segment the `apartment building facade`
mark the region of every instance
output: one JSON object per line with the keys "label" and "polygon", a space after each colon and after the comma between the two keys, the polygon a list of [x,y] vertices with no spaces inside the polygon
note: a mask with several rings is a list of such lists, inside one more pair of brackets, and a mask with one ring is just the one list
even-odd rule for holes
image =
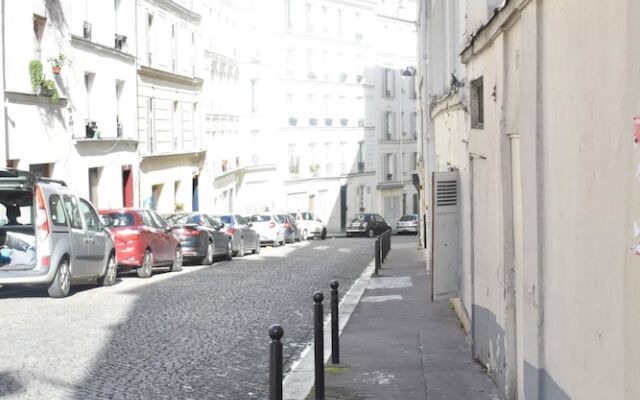
{"label": "apartment building facade", "polygon": [[[135,75],[135,49],[126,38],[135,38],[134,6],[125,2],[73,6],[69,1],[53,2],[33,1],[7,3],[3,14],[4,34],[27,39],[6,41],[3,51],[6,110],[4,121],[6,140],[6,165],[31,171],[36,175],[63,179],[100,207],[114,207],[134,203],[134,178],[137,173],[137,146],[136,115],[134,109],[136,88]],[[113,190],[113,183],[117,183],[118,190]]]}
{"label": "apartment building facade", "polygon": [[[638,312],[638,174],[640,128],[637,95],[640,82],[634,70],[640,56],[634,41],[640,30],[633,22],[640,14],[638,3],[623,0],[594,6],[578,1],[420,1],[419,107],[424,120],[425,172],[426,183],[433,176],[431,211],[434,295],[440,299],[458,295],[471,321],[472,357],[485,365],[506,399],[598,399],[602,398],[633,399],[640,397],[638,362],[640,355],[635,339],[640,331]],[[444,218],[456,223],[443,225]]]}
{"label": "apartment building facade", "polygon": [[205,70],[201,55],[203,51],[201,40],[203,4],[186,1],[152,0],[137,0],[136,5],[138,84],[137,102],[140,164],[140,176],[139,189],[141,205],[153,208],[162,213],[178,210],[200,210],[200,183],[206,157],[206,151],[203,140],[202,102]]}

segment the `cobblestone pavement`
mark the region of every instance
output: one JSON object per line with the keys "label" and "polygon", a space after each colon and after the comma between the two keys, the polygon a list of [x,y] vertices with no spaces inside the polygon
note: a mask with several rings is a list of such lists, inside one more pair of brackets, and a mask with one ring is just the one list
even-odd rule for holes
{"label": "cobblestone pavement", "polygon": [[277,322],[285,328],[285,370],[312,338],[312,293],[321,288],[328,299],[328,284],[331,279],[338,279],[343,295],[373,257],[373,241],[369,239],[341,239],[297,243],[278,248],[263,248],[262,254],[216,263],[212,266],[185,267],[180,273],[156,272],[150,280],[128,275],[121,277],[115,287],[97,288],[93,285],[77,287],[69,298],[59,300],[47,298],[45,291],[33,289],[0,289],[0,397],[7,399],[262,399],[268,398],[268,327]]}

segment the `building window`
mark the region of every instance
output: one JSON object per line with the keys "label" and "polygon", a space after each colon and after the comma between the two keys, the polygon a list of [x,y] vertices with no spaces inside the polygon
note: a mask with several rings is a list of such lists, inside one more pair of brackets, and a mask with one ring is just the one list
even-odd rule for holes
{"label": "building window", "polygon": [[322,6],[321,13],[322,13],[321,18],[322,16],[322,24],[323,28],[322,29],[325,34],[328,32],[328,10],[326,6]]}
{"label": "building window", "polygon": [[316,79],[317,77],[315,71],[315,54],[313,49],[307,49],[307,68],[308,78],[311,79]]}
{"label": "building window", "polygon": [[287,30],[291,30],[292,28],[291,8],[291,0],[285,0],[285,27]]}
{"label": "building window", "polygon": [[153,26],[154,16],[151,14],[147,14],[147,25],[146,34],[147,56],[147,60],[148,66],[152,66],[153,60],[153,52],[152,48],[153,36]]}
{"label": "building window", "polygon": [[385,181],[392,181],[393,179],[393,154],[388,153],[384,155],[384,163],[383,170],[384,174],[383,179]]}
{"label": "building window", "polygon": [[383,86],[382,84],[383,91],[382,95],[385,97],[394,97],[395,93],[395,79],[394,70],[389,68],[384,68],[382,71]]}
{"label": "building window", "polygon": [[390,111],[385,111],[382,116],[383,120],[383,140],[390,140],[394,139],[395,114],[394,112]]}
{"label": "building window", "polygon": [[347,163],[347,158],[346,160],[347,154],[347,143],[345,142],[340,142],[340,170],[343,174],[348,172]]}
{"label": "building window", "polygon": [[99,184],[101,172],[101,168],[89,168],[88,172],[89,194],[89,201],[97,207],[99,207],[98,201],[99,197]]}
{"label": "building window", "polygon": [[93,83],[95,78],[95,74],[90,72],[85,72],[84,77],[84,81],[86,93],[86,106],[87,111],[86,118],[88,122],[96,122],[92,120],[92,112],[91,108],[92,104],[92,91]]}
{"label": "building window", "polygon": [[338,36],[341,37],[343,36],[343,10],[339,9],[337,11],[337,24]]}
{"label": "building window", "polygon": [[123,137],[123,127],[121,113],[122,108],[121,107],[121,100],[122,94],[124,87],[125,82],[120,80],[116,80],[115,88],[116,96],[116,137]]}
{"label": "building window", "polygon": [[319,176],[320,168],[320,164],[318,163],[317,156],[317,144],[315,143],[310,143],[309,146],[309,171],[311,175],[311,176],[315,177]]}
{"label": "building window", "polygon": [[291,48],[287,48],[286,51],[285,60],[286,66],[286,76],[291,79],[294,75],[293,62],[293,49]]}
{"label": "building window", "polygon": [[411,131],[412,137],[413,139],[417,139],[417,122],[418,114],[417,112],[413,112],[411,118]]}
{"label": "building window", "polygon": [[33,29],[35,41],[35,48],[38,60],[41,56],[41,44],[43,36],[46,23],[46,18],[37,14],[33,14]]}
{"label": "building window", "polygon": [[470,106],[471,110],[471,127],[475,129],[483,129],[484,121],[484,108],[483,85],[483,78],[481,77],[471,82]]}
{"label": "building window", "polygon": [[257,79],[251,79],[250,84],[250,90],[251,90],[250,94],[251,102],[251,113],[254,114],[257,112],[256,97],[256,91]]}
{"label": "building window", "polygon": [[306,29],[307,33],[312,33],[314,29],[313,24],[313,9],[312,4],[308,3],[306,5]]}
{"label": "building window", "polygon": [[408,91],[409,89],[409,98],[412,99],[416,99],[417,95],[416,90],[416,86],[415,75],[412,75],[408,81],[409,86]]}
{"label": "building window", "polygon": [[289,144],[288,148],[289,166],[289,173],[295,175],[299,174],[299,157],[297,153],[297,145],[295,144]]}
{"label": "building window", "polygon": [[365,170],[364,148],[364,141],[359,141],[358,144],[357,165],[357,169],[358,173],[363,173]]}
{"label": "building window", "polygon": [[324,144],[325,150],[324,154],[325,166],[325,174],[330,176],[333,172],[333,167],[332,163],[333,155],[331,150],[332,146],[333,145],[329,142],[328,142]]}

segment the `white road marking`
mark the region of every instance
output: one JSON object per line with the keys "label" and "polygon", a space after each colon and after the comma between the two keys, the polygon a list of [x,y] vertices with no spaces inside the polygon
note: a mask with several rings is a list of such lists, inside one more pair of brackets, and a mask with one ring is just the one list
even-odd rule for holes
{"label": "white road marking", "polygon": [[369,296],[363,297],[361,298],[361,302],[373,303],[389,301],[396,300],[401,300],[404,298],[400,295],[387,295],[385,296]]}
{"label": "white road marking", "polygon": [[372,278],[367,288],[370,289],[392,289],[412,287],[413,286],[412,282],[411,277],[382,277],[380,278]]}
{"label": "white road marking", "polygon": [[312,249],[317,250],[325,250],[329,249],[329,246],[325,246],[324,245],[320,246],[316,246]]}

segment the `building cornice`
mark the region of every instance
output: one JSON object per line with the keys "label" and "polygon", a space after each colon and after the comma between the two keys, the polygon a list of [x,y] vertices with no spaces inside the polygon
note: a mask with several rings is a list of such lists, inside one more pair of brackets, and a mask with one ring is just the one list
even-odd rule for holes
{"label": "building cornice", "polygon": [[178,4],[172,0],[147,0],[146,2],[150,4],[155,5],[165,10],[173,13],[180,16],[185,19],[190,21],[194,23],[201,23],[201,15],[186,8]]}
{"label": "building cornice", "polygon": [[74,137],[73,140],[78,145],[105,145],[114,146],[118,145],[131,146],[135,148],[140,143],[137,139],[117,137],[86,138],[84,137]]}
{"label": "building cornice", "polygon": [[158,69],[145,66],[140,66],[138,69],[138,73],[139,75],[157,79],[181,84],[194,87],[202,86],[204,82],[202,78],[190,77],[173,73]]}
{"label": "building cornice", "polygon": [[504,0],[499,6],[495,8],[493,13],[487,22],[478,28],[471,36],[468,43],[460,54],[461,58],[463,64],[467,64],[473,56],[481,52],[489,46],[500,32],[507,28],[519,18],[521,10],[525,8],[531,0]]}
{"label": "building cornice", "polygon": [[214,177],[214,182],[228,177],[232,175],[243,174],[273,170],[277,169],[277,164],[261,164],[259,165],[255,165],[243,166],[223,173]]}
{"label": "building cornice", "polygon": [[133,55],[102,44],[91,41],[75,35],[71,35],[71,41],[72,45],[84,48],[93,51],[102,55],[106,55],[126,61],[130,63],[134,63],[135,59]]}
{"label": "building cornice", "polygon": [[207,151],[204,149],[192,149],[190,150],[177,151],[175,152],[161,153],[141,154],[142,161],[167,157],[176,157],[196,155],[201,155]]}
{"label": "building cornice", "polygon": [[37,95],[32,93],[20,92],[9,91],[5,91],[4,95],[7,102],[17,104],[35,105],[48,106],[58,108],[63,108],[67,106],[68,100],[67,98],[60,97],[57,103],[52,103],[50,97],[46,96]]}
{"label": "building cornice", "polygon": [[378,13],[376,14],[377,18],[382,19],[390,20],[396,22],[403,23],[415,26],[417,26],[417,22],[414,20],[406,19],[389,15],[381,14],[382,13]]}

